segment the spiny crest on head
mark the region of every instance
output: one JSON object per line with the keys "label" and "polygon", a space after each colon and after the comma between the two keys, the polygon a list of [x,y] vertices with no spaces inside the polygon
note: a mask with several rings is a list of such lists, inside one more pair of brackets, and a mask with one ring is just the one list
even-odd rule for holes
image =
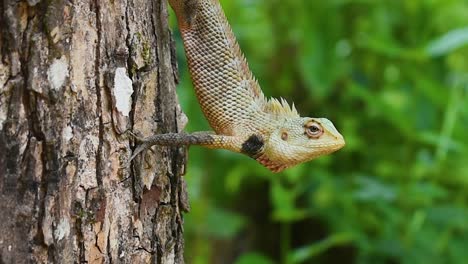
{"label": "spiny crest on head", "polygon": [[299,115],[294,105],[294,103],[291,107],[286,100],[282,98],[279,100],[275,98],[272,98],[268,100],[264,106],[264,111],[272,114],[276,116],[277,117],[299,117]]}

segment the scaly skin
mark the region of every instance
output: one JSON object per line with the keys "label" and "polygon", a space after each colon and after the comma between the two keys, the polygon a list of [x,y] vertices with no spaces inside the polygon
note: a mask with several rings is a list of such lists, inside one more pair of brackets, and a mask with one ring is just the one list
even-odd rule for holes
{"label": "scaly skin", "polygon": [[243,153],[255,159],[274,173],[295,165],[335,151],[343,147],[345,143],[343,138],[330,121],[324,118],[299,117],[294,105],[290,107],[285,100],[266,99],[250,70],[224,14],[218,0],[168,0],[176,14],[186,53],[190,72],[198,100],[207,119],[214,132],[197,132],[192,134],[178,133],[156,135],[143,140],[143,144],[136,149],[130,160],[134,158],[138,153],[152,145],[200,145],[211,148],[220,148]]}

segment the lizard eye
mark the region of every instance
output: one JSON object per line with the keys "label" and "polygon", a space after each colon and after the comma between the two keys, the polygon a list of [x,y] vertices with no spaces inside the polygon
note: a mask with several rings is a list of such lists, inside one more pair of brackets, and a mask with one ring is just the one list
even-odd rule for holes
{"label": "lizard eye", "polygon": [[305,127],[306,129],[306,133],[309,138],[319,138],[323,133],[323,129],[321,125],[315,122],[308,122]]}

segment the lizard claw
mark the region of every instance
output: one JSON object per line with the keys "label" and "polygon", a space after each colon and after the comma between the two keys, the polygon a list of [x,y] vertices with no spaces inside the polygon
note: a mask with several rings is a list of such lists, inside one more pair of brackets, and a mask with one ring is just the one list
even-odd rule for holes
{"label": "lizard claw", "polygon": [[141,142],[133,152],[131,156],[127,162],[120,168],[129,168],[131,165],[132,160],[139,154],[143,151],[147,149],[151,146],[143,137],[136,135],[133,131],[129,130],[128,129],[126,133],[127,133],[137,141]]}
{"label": "lizard claw", "polygon": [[143,140],[143,143],[139,145],[138,146],[133,152],[130,158],[129,159],[122,168],[129,168],[133,159],[139,154],[143,151],[149,147],[149,145],[145,142]]}
{"label": "lizard claw", "polygon": [[127,130],[126,133],[130,135],[132,137],[138,141],[142,142],[143,140],[144,142],[144,138],[140,136],[139,136],[132,131],[131,130]]}

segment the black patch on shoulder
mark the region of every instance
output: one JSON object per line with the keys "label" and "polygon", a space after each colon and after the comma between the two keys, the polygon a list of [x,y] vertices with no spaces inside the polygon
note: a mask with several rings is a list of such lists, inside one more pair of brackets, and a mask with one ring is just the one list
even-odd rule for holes
{"label": "black patch on shoulder", "polygon": [[262,137],[256,134],[252,134],[242,145],[242,147],[241,151],[251,157],[256,157],[264,146],[264,141]]}

